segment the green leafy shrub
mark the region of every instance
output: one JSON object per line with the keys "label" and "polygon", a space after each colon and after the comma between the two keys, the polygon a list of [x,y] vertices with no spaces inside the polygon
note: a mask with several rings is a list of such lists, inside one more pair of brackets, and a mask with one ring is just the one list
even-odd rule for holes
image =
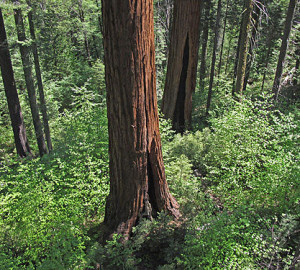
{"label": "green leafy shrub", "polygon": [[218,118],[212,118],[211,123],[213,132],[208,141],[209,149],[204,161],[208,173],[206,177],[213,182],[217,188],[216,192],[226,201],[230,204],[238,204],[244,201],[249,203],[253,203],[267,206],[276,205],[276,206],[283,205],[287,208],[295,203],[299,198],[299,181],[299,166],[296,161],[299,159],[299,154],[296,150],[299,131],[297,124],[298,115],[292,114],[285,115],[277,111],[268,110],[268,105],[267,100],[255,103],[245,100],[241,103],[237,103],[234,109],[229,111]]}
{"label": "green leafy shrub", "polygon": [[55,123],[56,127],[53,133],[54,151],[40,159],[27,160],[14,162],[10,161],[0,168],[0,246],[4,247],[0,253],[0,269],[75,269],[85,263],[85,251],[90,240],[87,233],[89,227],[95,223],[99,223],[104,213],[105,199],[109,191],[108,178],[108,140],[106,111],[99,106],[83,103],[81,108],[78,108],[76,112],[67,112]]}

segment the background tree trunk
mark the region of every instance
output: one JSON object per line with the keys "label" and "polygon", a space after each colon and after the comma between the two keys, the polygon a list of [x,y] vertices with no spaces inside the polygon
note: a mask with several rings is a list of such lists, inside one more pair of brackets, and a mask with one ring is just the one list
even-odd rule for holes
{"label": "background tree trunk", "polygon": [[203,30],[202,43],[201,55],[200,62],[201,62],[200,67],[200,77],[199,82],[200,90],[202,91],[204,87],[204,81],[206,74],[206,59],[207,47],[209,31],[210,13],[211,4],[211,0],[207,0],[205,3],[205,17]]}
{"label": "background tree trunk", "polygon": [[33,20],[33,16],[32,11],[29,11],[28,15],[28,19],[31,37],[32,39],[32,50],[34,58],[34,63],[36,75],[39,94],[40,104],[40,108],[42,113],[44,130],[48,148],[49,151],[52,151],[53,148],[50,134],[50,130],[48,120],[47,108],[44,93],[44,89],[42,81],[40,66],[38,53],[36,41],[34,25]]}
{"label": "background tree trunk", "polygon": [[248,81],[249,79],[251,67],[254,59],[254,50],[256,46],[257,42],[257,36],[258,30],[261,14],[260,10],[261,10],[260,4],[258,1],[255,5],[254,9],[252,13],[252,25],[253,25],[251,37],[250,41],[248,54],[244,81],[243,90],[244,91],[246,90]]}
{"label": "background tree trunk", "polygon": [[195,88],[199,42],[201,7],[201,1],[197,0],[191,0],[185,1],[179,0],[175,0],[174,5],[174,11],[170,45],[167,71],[165,87],[162,104],[162,111],[166,118],[172,119],[174,131],[175,130],[182,133],[191,124],[192,98],[192,94]]}
{"label": "background tree trunk", "polygon": [[221,47],[219,60],[218,69],[218,78],[221,72],[222,62],[223,50],[225,38],[226,30],[227,17],[229,2],[229,0],[227,0],[225,13],[224,18],[224,23],[222,36]]}
{"label": "background tree trunk", "polygon": [[253,7],[253,3],[252,0],[246,0],[244,13],[243,16],[243,22],[241,26],[242,32],[241,30],[241,35],[239,53],[237,71],[235,93],[242,95],[244,81],[246,66],[247,61],[248,41],[248,34],[250,30],[251,24],[251,15]]}
{"label": "background tree trunk", "polygon": [[27,44],[25,44],[26,40],[25,31],[24,27],[22,14],[20,9],[14,9],[15,24],[16,24],[18,38],[23,67],[24,74],[25,78],[26,87],[28,92],[29,102],[33,120],[34,127],[38,145],[40,157],[41,156],[48,152],[47,151],[43,135],[42,124],[40,120],[38,108],[36,98],[34,83],[32,75],[32,67],[30,59],[30,52],[29,48]]}
{"label": "background tree trunk", "polygon": [[21,108],[15,82],[12,64],[9,50],[7,41],[7,37],[4,25],[4,22],[2,14],[2,10],[0,8],[0,61],[2,77],[9,110],[10,117],[14,135],[14,137],[17,153],[21,157],[25,157],[32,154],[27,140],[26,131],[21,110]]}
{"label": "background tree trunk", "polygon": [[116,232],[128,236],[138,221],[142,218],[156,217],[157,212],[165,210],[175,217],[179,217],[178,204],[170,193],[166,180],[161,148],[158,117],[156,90],[153,12],[153,0],[102,0],[104,35],[105,61],[109,131],[110,177],[110,193],[107,199],[105,218],[103,225],[104,236]]}
{"label": "background tree trunk", "polygon": [[276,99],[277,101],[280,88],[280,82],[283,70],[284,62],[288,46],[288,41],[293,22],[294,15],[296,7],[296,0],[290,0],[286,18],[284,30],[284,33],[282,37],[282,41],[276,70],[272,91],[274,95],[275,101]]}
{"label": "background tree trunk", "polygon": [[206,111],[206,115],[208,115],[210,107],[212,95],[212,91],[214,78],[215,69],[216,57],[217,53],[219,36],[220,22],[221,15],[222,1],[220,0],[218,0],[217,16],[216,20],[215,29],[214,44],[213,51],[211,68],[210,77],[209,87],[207,101]]}

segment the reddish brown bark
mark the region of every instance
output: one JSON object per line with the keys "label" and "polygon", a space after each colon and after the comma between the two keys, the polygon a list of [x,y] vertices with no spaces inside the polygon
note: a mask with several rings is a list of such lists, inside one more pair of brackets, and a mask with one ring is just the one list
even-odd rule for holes
{"label": "reddish brown bark", "polygon": [[175,0],[174,5],[174,11],[170,45],[167,71],[165,87],[162,104],[162,111],[166,118],[172,119],[174,129],[178,132],[182,132],[191,124],[192,98],[192,93],[194,92],[196,81],[196,75],[198,56],[200,25],[200,20],[202,5],[202,0]]}
{"label": "reddish brown bark", "polygon": [[154,49],[153,0],[102,0],[102,5],[104,32],[105,63],[106,75],[109,134],[110,176],[110,193],[107,199],[105,217],[103,225],[105,229],[105,236],[114,232],[128,236],[141,217],[149,218],[156,216],[157,212],[165,210],[175,217],[179,217],[178,204],[170,193],[166,180],[161,148],[157,106]]}
{"label": "reddish brown bark", "polygon": [[26,131],[21,110],[21,108],[15,82],[12,64],[7,41],[7,37],[4,25],[4,22],[1,9],[0,10],[0,62],[2,78],[8,105],[11,122],[13,130],[15,143],[17,152],[20,157],[25,157],[31,154],[31,152],[26,135]]}

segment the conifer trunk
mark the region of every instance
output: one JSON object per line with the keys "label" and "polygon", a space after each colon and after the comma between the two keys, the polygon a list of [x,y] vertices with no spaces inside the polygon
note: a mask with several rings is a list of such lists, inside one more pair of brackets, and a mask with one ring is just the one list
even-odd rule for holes
{"label": "conifer trunk", "polygon": [[251,15],[253,7],[253,0],[245,0],[245,8],[241,28],[241,35],[239,53],[237,71],[236,81],[235,92],[237,94],[242,95],[244,82],[246,67],[247,60],[248,42],[248,34],[250,30],[251,24]]}
{"label": "conifer trunk", "polygon": [[290,0],[286,18],[284,30],[284,33],[282,37],[282,42],[276,70],[272,91],[274,95],[274,99],[277,101],[280,88],[280,83],[284,65],[284,62],[288,46],[288,41],[293,22],[294,15],[296,7],[296,0]]}
{"label": "conifer trunk", "polygon": [[191,122],[192,102],[192,94],[194,91],[196,83],[196,75],[198,55],[200,28],[201,5],[201,0],[189,0],[185,1],[179,0],[175,0],[174,4],[173,19],[169,52],[166,80],[162,104],[162,111],[166,118],[172,119],[173,127],[174,131],[182,133],[187,128],[189,128]]}
{"label": "conifer trunk", "polygon": [[206,61],[207,47],[209,31],[210,12],[211,4],[211,0],[207,0],[205,3],[205,13],[204,17],[205,17],[203,29],[202,44],[201,52],[200,65],[200,77],[199,82],[200,90],[202,91],[204,87],[204,81],[206,74]]}
{"label": "conifer trunk", "polygon": [[220,0],[218,0],[217,16],[216,20],[215,29],[214,43],[212,59],[210,77],[209,88],[208,93],[206,111],[206,115],[210,114],[209,113],[210,105],[211,104],[212,92],[214,77],[216,60],[218,45],[219,33],[220,25],[221,11],[222,5],[222,1]]}
{"label": "conifer trunk", "polygon": [[40,122],[39,112],[37,104],[36,95],[32,73],[32,67],[30,59],[30,51],[28,46],[29,45],[25,43],[26,41],[25,31],[22,14],[20,9],[14,9],[14,15],[18,38],[21,56],[26,86],[28,93],[29,100],[31,112],[33,120],[34,127],[40,156],[43,156],[47,151],[47,150],[43,134],[42,125],[41,120]]}
{"label": "conifer trunk", "polygon": [[151,218],[156,216],[158,212],[165,211],[175,217],[179,217],[178,204],[170,193],[166,180],[161,148],[156,91],[155,62],[153,9],[153,0],[102,0],[102,8],[104,32],[105,64],[109,129],[110,179],[110,193],[107,199],[104,224],[102,226],[104,237],[114,232],[129,236],[133,227],[143,218]]}
{"label": "conifer trunk", "polygon": [[11,59],[7,41],[7,37],[5,29],[4,22],[2,14],[2,10],[0,8],[0,61],[2,78],[8,105],[9,112],[14,135],[14,137],[17,153],[21,157],[25,157],[32,154],[27,139],[25,126],[21,110],[21,107],[16,87]]}
{"label": "conifer trunk", "polygon": [[32,11],[29,11],[28,15],[28,19],[31,37],[32,39],[32,50],[34,59],[34,63],[36,76],[38,88],[40,103],[40,108],[42,113],[44,130],[45,135],[49,152],[51,152],[53,148],[50,133],[49,123],[48,120],[47,107],[45,99],[43,83],[42,84],[42,79],[40,66],[38,53],[36,41],[34,25],[33,20],[33,16]]}

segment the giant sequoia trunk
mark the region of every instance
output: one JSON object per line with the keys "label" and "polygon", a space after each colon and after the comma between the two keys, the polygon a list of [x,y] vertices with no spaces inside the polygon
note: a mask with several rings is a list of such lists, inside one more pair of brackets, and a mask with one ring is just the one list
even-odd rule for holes
{"label": "giant sequoia trunk", "polygon": [[128,236],[133,228],[141,218],[151,218],[156,216],[158,211],[166,211],[175,217],[179,216],[178,204],[170,193],[166,180],[161,148],[156,92],[154,35],[153,16],[153,0],[102,0],[104,35],[105,61],[109,130],[110,178],[110,193],[107,199],[105,217],[103,227],[105,236],[115,232]]}
{"label": "giant sequoia trunk", "polygon": [[44,155],[47,151],[47,150],[43,134],[42,124],[40,120],[38,107],[37,105],[35,89],[32,74],[32,67],[30,57],[30,50],[27,44],[25,43],[26,41],[25,31],[21,9],[14,9],[15,24],[16,24],[18,39],[20,43],[19,44],[22,61],[23,68],[26,86],[28,93],[29,100],[32,117],[39,150],[40,156]]}
{"label": "giant sequoia trunk", "polygon": [[17,91],[14,76],[12,64],[7,41],[7,37],[4,25],[4,22],[1,9],[0,10],[0,61],[2,77],[6,96],[8,105],[11,122],[13,130],[15,143],[17,152],[20,157],[25,157],[31,154],[26,134],[26,131],[21,110],[21,108]]}
{"label": "giant sequoia trunk", "polygon": [[174,11],[170,45],[166,81],[162,104],[162,111],[166,117],[172,119],[174,129],[178,132],[182,132],[189,127],[191,121],[192,101],[192,94],[195,88],[199,41],[200,19],[202,4],[202,0],[189,0],[185,1],[179,0],[175,0],[174,5]]}
{"label": "giant sequoia trunk", "polygon": [[275,100],[277,100],[280,88],[280,82],[283,70],[285,58],[288,46],[288,41],[293,22],[293,19],[296,7],[296,0],[290,0],[285,23],[284,32],[282,39],[281,47],[276,70],[275,77],[272,90],[274,95]]}
{"label": "giant sequoia trunk", "polygon": [[242,21],[239,48],[239,52],[237,70],[236,82],[235,89],[235,93],[242,95],[243,88],[245,75],[247,59],[248,43],[248,34],[250,30],[251,24],[251,15],[253,7],[253,0],[245,0],[245,8]]}
{"label": "giant sequoia trunk", "polygon": [[32,50],[34,58],[34,63],[39,94],[40,102],[40,108],[42,113],[44,130],[48,148],[49,151],[52,151],[52,143],[50,134],[50,130],[48,120],[47,108],[44,93],[44,89],[42,81],[41,71],[40,66],[38,53],[35,34],[35,30],[33,20],[33,16],[32,11],[29,11],[28,15],[28,19],[31,37],[32,39]]}

